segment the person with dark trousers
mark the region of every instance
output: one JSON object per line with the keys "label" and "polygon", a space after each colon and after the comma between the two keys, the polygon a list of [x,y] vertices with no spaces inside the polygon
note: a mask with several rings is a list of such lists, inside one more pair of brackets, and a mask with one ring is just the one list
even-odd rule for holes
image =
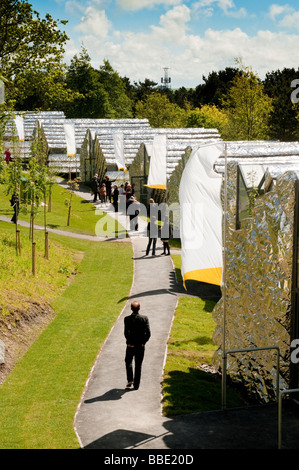
{"label": "person with dark trousers", "polygon": [[113,195],[112,196],[113,200],[113,204],[115,212],[118,212],[118,205],[119,193],[118,186],[116,185],[114,185]]}
{"label": "person with dark trousers", "polygon": [[91,185],[94,196],[93,202],[96,202],[98,197],[100,198],[99,193],[99,188],[100,182],[98,176],[98,174],[95,174],[92,180],[92,181]]}
{"label": "person with dark trousers", "polygon": [[129,215],[130,221],[130,230],[133,231],[133,230],[138,231],[138,221],[139,209],[140,203],[138,202],[136,197],[133,196],[129,199],[127,209],[127,214]]}
{"label": "person with dark trousers", "polygon": [[117,181],[115,180],[110,180],[109,176],[107,175],[106,174],[104,181],[106,187],[107,199],[111,204],[112,188],[112,182]]}
{"label": "person with dark trousers", "polygon": [[155,216],[151,216],[150,221],[149,221],[147,226],[148,242],[146,250],[146,257],[149,253],[152,245],[152,255],[155,256],[156,245],[158,236],[158,227],[156,224],[156,218]]}
{"label": "person with dark trousers", "polygon": [[14,214],[11,220],[11,222],[15,223],[16,224],[17,222],[19,210],[19,200],[18,195],[14,194],[13,194],[10,200],[10,203],[14,210]]}
{"label": "person with dark trousers", "polygon": [[161,240],[163,243],[163,255],[170,255],[169,239],[171,234],[170,232],[171,228],[170,229],[169,219],[167,215],[165,215],[164,222],[161,231]]}
{"label": "person with dark trousers", "polygon": [[[140,385],[142,364],[144,359],[145,345],[148,341],[151,335],[150,327],[148,317],[139,313],[140,309],[140,305],[137,301],[133,301],[131,305],[132,314],[124,318],[124,333],[126,340],[126,352],[125,359],[127,379],[127,388],[131,388],[132,384],[137,391]],[[135,369],[133,375],[133,360],[135,360]]]}

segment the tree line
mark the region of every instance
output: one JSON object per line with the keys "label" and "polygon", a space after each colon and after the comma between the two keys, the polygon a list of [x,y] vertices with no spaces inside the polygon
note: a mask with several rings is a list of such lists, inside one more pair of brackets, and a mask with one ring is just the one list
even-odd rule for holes
{"label": "tree line", "polygon": [[267,73],[265,79],[261,80],[251,67],[244,65],[241,60],[236,59],[235,66],[212,72],[202,78],[202,83],[194,88],[188,89],[181,87],[175,90],[159,87],[157,83],[147,78],[142,82],[131,82],[129,77],[121,77],[106,58],[97,70],[91,64],[91,58],[83,45],[81,51],[73,57],[69,65],[65,64],[63,59],[68,36],[61,29],[67,21],[54,20],[48,13],[43,19],[26,0],[2,0],[0,7],[0,76],[5,85],[5,102],[1,104],[1,121],[3,129],[5,110],[53,110],[64,111],[67,118],[147,118],[152,127],[200,127],[217,128],[225,140],[251,140],[266,139],[286,141],[293,141],[299,139],[298,105],[291,100],[291,84],[294,79],[299,78],[299,69],[287,68]]}

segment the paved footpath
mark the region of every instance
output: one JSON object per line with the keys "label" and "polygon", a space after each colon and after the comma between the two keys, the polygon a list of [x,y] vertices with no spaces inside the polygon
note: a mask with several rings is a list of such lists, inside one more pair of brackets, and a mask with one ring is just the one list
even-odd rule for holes
{"label": "paved footpath", "polygon": [[[145,233],[145,222],[139,218],[140,232],[130,232],[134,255],[134,280],[128,301],[111,331],[98,356],[90,375],[75,417],[75,429],[82,448],[89,449],[156,449],[160,450],[183,449],[193,454],[193,450],[202,449],[277,449],[277,405],[231,409],[166,418],[162,414],[162,397],[161,393],[163,369],[167,351],[167,342],[178,298],[183,293],[177,290],[171,258],[161,255],[161,246],[158,245],[157,256],[145,256],[147,240]],[[131,313],[130,304],[135,299],[141,303],[141,313],[148,315],[150,323],[152,335],[146,346],[140,387],[137,391],[125,388],[126,383],[125,364],[124,316]],[[286,448],[298,448],[298,410],[284,410],[284,425],[289,431]],[[114,214],[112,206],[106,209],[108,214],[119,219],[123,226],[128,226],[126,218],[123,214]]]}
{"label": "paved footpath", "polygon": [[[178,298],[172,290],[173,276],[173,266],[170,256],[163,256],[161,244],[157,246],[156,256],[145,256],[147,242],[145,221],[139,218],[139,232],[129,231],[133,248],[134,270],[133,285],[126,305],[111,331],[98,356],[90,375],[75,418],[75,429],[81,446],[85,448],[120,449],[137,447],[142,448],[161,448],[163,437],[167,432],[164,426],[166,419],[162,417],[161,398],[161,385],[167,342]],[[124,317],[132,312],[130,306],[133,300],[137,300],[141,306],[141,314],[147,315],[150,321],[151,337],[145,348],[145,356],[143,364],[141,382],[139,390],[126,389],[125,356]],[[129,219],[122,213],[115,213],[112,206],[108,205],[105,210],[110,216],[118,218],[119,222],[128,229]],[[98,204],[99,210],[102,204]]]}
{"label": "paved footpath", "polygon": [[[75,430],[81,447],[87,449],[103,449],[107,450],[128,449],[183,449],[187,450],[206,449],[277,449],[277,405],[271,405],[222,410],[165,418],[162,414],[161,392],[163,368],[167,350],[167,341],[179,295],[185,294],[178,289],[170,256],[161,256],[161,247],[158,243],[157,256],[145,256],[145,252],[147,241],[144,221],[139,217],[140,231],[130,233],[133,248],[134,268],[134,280],[127,303],[100,351],[90,374],[78,407],[74,422]],[[130,314],[130,304],[135,299],[141,303],[141,313],[148,315],[150,323],[152,335],[146,347],[139,390],[126,389],[124,324],[124,316]],[[299,424],[298,407],[284,408],[283,421],[283,448],[299,449]],[[128,227],[128,220],[124,214],[115,214],[112,207],[108,205],[103,208],[111,217],[117,217],[124,227]],[[60,233],[66,236],[77,236],[95,241],[106,240],[115,240],[101,237],[88,237],[65,232]],[[92,202],[90,192],[78,191],[78,195]],[[4,217],[0,217],[0,220],[10,221]]]}

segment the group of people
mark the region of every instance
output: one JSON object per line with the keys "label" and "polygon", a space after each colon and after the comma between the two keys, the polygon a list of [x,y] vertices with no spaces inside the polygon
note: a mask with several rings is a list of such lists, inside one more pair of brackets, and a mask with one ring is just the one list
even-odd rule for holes
{"label": "group of people", "polygon": [[132,202],[138,202],[134,194],[134,185],[130,185],[127,181],[125,184],[121,184],[119,188],[117,184],[111,185],[117,180],[111,180],[108,175],[105,176],[103,181],[101,182],[97,174],[95,174],[92,180],[92,192],[94,197],[93,202],[95,203],[98,199],[102,204],[106,204],[108,202],[112,203],[116,212],[118,212],[118,208],[119,196],[126,196],[126,210]]}
{"label": "group of people", "polygon": [[92,180],[92,184],[91,184],[94,197],[93,202],[95,202],[99,199],[102,203],[106,203],[108,199],[111,203],[112,187],[112,183],[116,180],[110,180],[109,176],[106,175],[103,181],[101,182],[98,176],[98,174],[95,174]]}
{"label": "group of people", "polygon": [[[92,189],[94,197],[93,202],[95,202],[99,199],[101,203],[105,203],[108,201],[113,204],[115,212],[118,212],[119,197],[124,195],[125,199],[126,213],[130,220],[130,231],[138,231],[138,217],[140,210],[140,204],[136,198],[134,185],[127,182],[119,187],[115,184],[112,188],[112,183],[117,180],[111,180],[107,174],[101,183],[96,173],[92,181]],[[153,198],[150,198],[147,216],[149,221],[147,225],[148,244],[146,250],[146,257],[152,248],[152,255],[155,256],[157,240],[160,236],[163,243],[163,255],[170,255],[169,241],[170,235],[170,228],[168,216],[164,216],[163,223],[160,228],[153,209],[155,202]]]}

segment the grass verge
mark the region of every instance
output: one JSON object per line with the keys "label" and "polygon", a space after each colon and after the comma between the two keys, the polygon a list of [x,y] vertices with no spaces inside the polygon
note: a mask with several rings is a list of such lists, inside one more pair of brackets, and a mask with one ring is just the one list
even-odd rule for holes
{"label": "grass verge", "polygon": [[[169,416],[190,413],[216,410],[221,408],[221,380],[218,374],[204,371],[200,366],[205,365],[210,366],[215,352],[217,348],[212,339],[216,324],[213,319],[212,312],[215,305],[214,301],[193,297],[179,297],[179,299],[169,339],[167,357],[164,371],[163,392],[163,414]],[[228,387],[227,394],[227,406],[243,406],[245,402],[237,391],[232,388]],[[179,255],[172,255],[178,282],[181,280],[180,270],[181,262]]]}
{"label": "grass verge", "polygon": [[[116,236],[126,230],[112,218],[102,212],[100,208],[96,211],[93,204],[82,198],[74,194],[72,200],[72,206],[70,226],[67,226],[68,210],[65,202],[70,196],[70,191],[58,184],[54,184],[52,188],[52,205],[51,212],[46,211],[46,215],[47,227],[55,229],[90,235],[105,236]],[[11,218],[13,214],[13,210],[9,202],[10,197],[6,195],[7,187],[5,184],[0,184],[0,215]],[[44,226],[44,209],[41,205],[35,217],[35,224]],[[30,218],[30,214],[25,212],[25,206],[21,207],[18,219],[29,223]]]}
{"label": "grass verge", "polygon": [[[124,242],[108,244],[104,242],[94,243],[51,234],[51,240],[67,250],[71,249],[85,254],[80,266],[80,271],[69,286],[51,304],[57,314],[54,319],[33,344],[27,352],[18,362],[14,369],[0,388],[0,440],[2,449],[67,449],[80,447],[73,428],[73,420],[87,377],[102,344],[125,304],[132,282],[132,249],[130,244]],[[116,270],[118,274],[118,283],[113,282]],[[120,259],[122,263],[122,269],[117,269]]]}

